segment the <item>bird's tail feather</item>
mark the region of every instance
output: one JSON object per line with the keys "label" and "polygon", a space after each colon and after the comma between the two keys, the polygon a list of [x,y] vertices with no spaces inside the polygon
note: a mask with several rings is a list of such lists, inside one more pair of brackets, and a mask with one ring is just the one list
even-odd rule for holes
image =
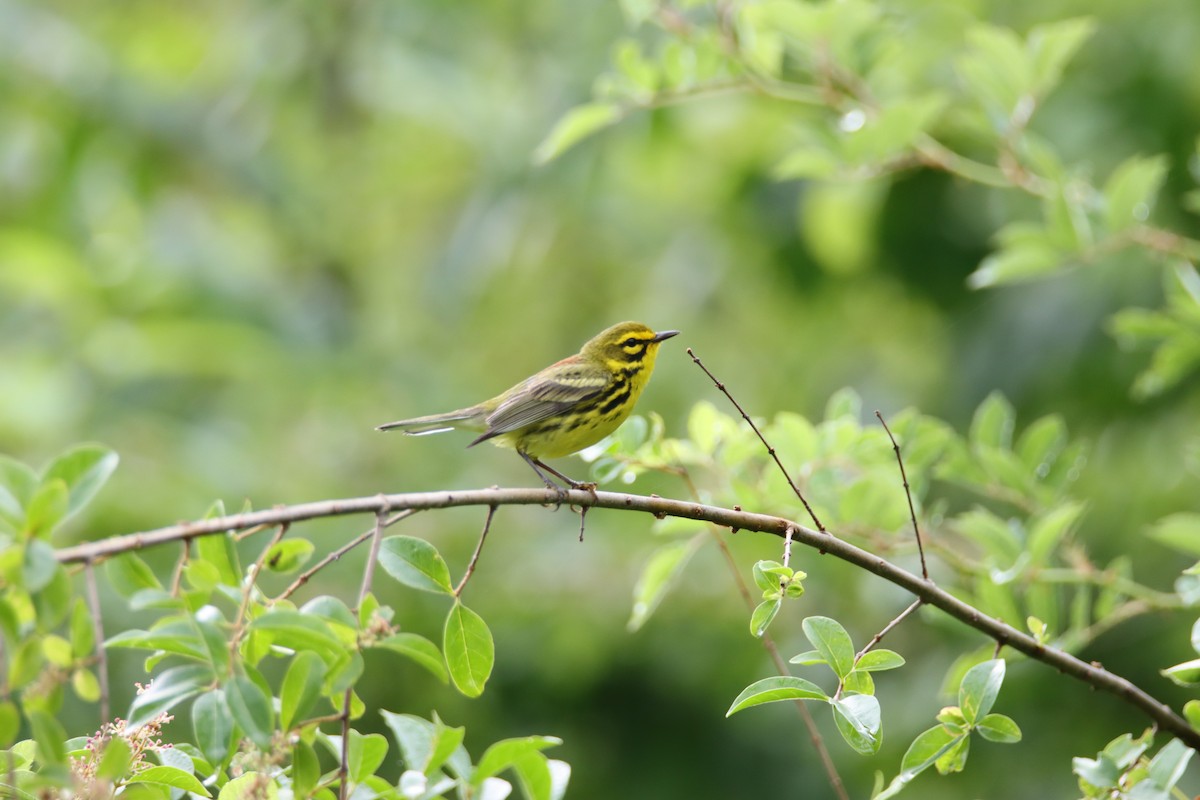
{"label": "bird's tail feather", "polygon": [[479,420],[479,411],[475,408],[468,408],[442,414],[432,415],[387,423],[376,427],[379,431],[399,430],[404,433],[412,435],[418,435],[438,433],[461,427],[471,427],[461,423],[468,423]]}

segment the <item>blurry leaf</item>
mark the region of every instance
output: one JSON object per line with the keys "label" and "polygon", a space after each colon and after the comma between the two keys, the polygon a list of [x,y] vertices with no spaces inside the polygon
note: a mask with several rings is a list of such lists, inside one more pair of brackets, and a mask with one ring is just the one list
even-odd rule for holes
{"label": "blurry leaf", "polygon": [[1181,322],[1164,313],[1136,308],[1121,309],[1110,319],[1108,325],[1109,332],[1125,347],[1132,347],[1148,341],[1160,339],[1176,335],[1182,332]]}
{"label": "blurry leaf", "polygon": [[293,797],[298,798],[315,796],[313,790],[320,780],[321,772],[318,756],[312,746],[302,740],[293,745],[292,756],[292,769],[291,773],[292,781]]}
{"label": "blurry leaf", "polygon": [[[381,709],[380,714],[392,732],[400,748],[402,761],[408,769],[418,769],[431,762],[435,755],[437,743],[441,741],[440,726],[416,716],[405,714],[397,714]],[[473,769],[465,749],[460,744],[446,762],[450,772],[464,780],[469,780]]]}
{"label": "blurry leaf", "polygon": [[30,593],[41,591],[49,584],[60,567],[53,548],[49,543],[39,539],[31,539],[24,545],[21,574],[21,585]]}
{"label": "blurry leaf", "polygon": [[212,796],[197,779],[194,775],[172,766],[152,766],[137,772],[129,778],[129,783],[134,784],[141,783],[164,786],[176,789],[180,789],[195,795],[206,797]]}
{"label": "blurry leaf", "polygon": [[1035,519],[1032,523],[1027,546],[1031,562],[1035,565],[1044,565],[1063,539],[1075,526],[1087,505],[1082,502],[1068,502],[1054,508]]}
{"label": "blurry leaf", "polygon": [[430,753],[428,759],[423,765],[419,765],[423,773],[431,775],[437,770],[457,751],[461,748],[465,735],[465,727],[448,727],[437,716],[435,711],[433,734],[431,741]]}
{"label": "blurry leaf", "polygon": [[57,628],[64,620],[69,610],[72,597],[72,581],[63,565],[57,563],[51,574],[50,581],[41,589],[31,596],[36,617],[36,626],[39,631],[44,632]]}
{"label": "blurry leaf", "polygon": [[763,601],[758,604],[752,613],[750,624],[751,635],[757,638],[761,638],[778,613],[782,605],[782,597],[777,597]]}
{"label": "blurry leaf", "polygon": [[951,746],[935,763],[938,772],[944,775],[963,771],[969,750],[970,740],[969,736],[963,735],[956,740]]}
{"label": "blurry leaf", "polygon": [[3,699],[0,703],[0,748],[8,749],[13,744],[20,730],[21,722],[20,712],[12,701]]}
{"label": "blurry leaf", "polygon": [[1191,556],[1200,556],[1200,513],[1190,512],[1179,512],[1167,516],[1157,521],[1146,533],[1149,537],[1170,548]]}
{"label": "blurry leaf", "polygon": [[234,724],[233,718],[226,701],[225,692],[221,689],[214,689],[200,695],[193,704],[191,714],[195,742],[207,759],[214,764],[221,764],[229,753]]}
{"label": "blurry leaf", "polygon": [[1014,523],[1000,518],[987,509],[976,508],[961,514],[953,519],[953,529],[985,550],[994,564],[1005,568],[1015,563],[1022,555],[1024,548],[1019,536],[1013,528]]}
{"label": "blurry leaf", "polygon": [[40,676],[45,660],[41,642],[35,638],[28,638],[17,646],[8,663],[8,683],[14,688],[21,688]]}
{"label": "blurry leaf", "polygon": [[458,690],[468,697],[476,697],[481,694],[492,670],[495,655],[492,635],[481,617],[457,601],[449,613],[445,624],[443,649],[451,679]]}
{"label": "blurry leaf", "polygon": [[1028,37],[1028,44],[1032,57],[1032,87],[1036,93],[1043,96],[1051,91],[1059,82],[1063,69],[1079,49],[1095,32],[1097,24],[1093,18],[1074,18],[1040,25],[1033,28]]}
{"label": "blurry leaf", "polygon": [[1048,415],[1037,420],[1026,428],[1019,438],[1015,450],[1024,466],[1038,479],[1045,477],[1054,461],[1058,456],[1067,442],[1067,428],[1060,415]]}
{"label": "blurry leaf", "polygon": [[982,445],[1007,450],[1011,445],[1015,419],[1015,413],[1010,402],[1000,392],[992,392],[977,409],[973,417],[969,435],[970,442],[974,446]]}
{"label": "blurry leaf", "polygon": [[726,713],[726,717],[750,707],[767,703],[785,700],[808,699],[828,700],[828,696],[814,683],[797,677],[783,676],[762,679],[746,687],[737,697]]}
{"label": "blurry leaf", "polygon": [[77,697],[85,703],[97,703],[101,696],[100,681],[96,679],[96,674],[89,669],[78,668],[71,673],[71,687]]}
{"label": "blurry leaf", "polygon": [[853,388],[845,387],[835,392],[827,401],[824,419],[830,421],[841,419],[847,419],[857,423],[862,417],[862,398]]}
{"label": "blurry leaf", "polygon": [[440,554],[433,545],[422,539],[405,536],[393,536],[384,539],[380,546],[378,564],[391,576],[404,585],[431,593],[453,594],[448,567]]}
{"label": "blurry leaf", "polygon": [[266,750],[270,748],[274,732],[274,712],[270,700],[261,688],[249,678],[243,675],[234,675],[224,686],[227,704],[234,720],[241,729],[259,748]]}
{"label": "blurry leaf", "polygon": [[72,449],[55,458],[42,474],[42,484],[45,485],[57,479],[62,479],[69,491],[68,515],[73,514],[85,505],[100,489],[118,465],[119,457],[114,451],[97,444],[85,444]]}
{"label": "blurry leaf", "polygon": [[802,625],[805,635],[830,666],[839,679],[843,679],[853,669],[855,653],[851,638],[842,625],[832,618],[820,616],[804,618]]}
{"label": "blurry leaf", "polygon": [[1200,730],[1200,700],[1193,699],[1186,702],[1183,709],[1184,716],[1192,728]]}
{"label": "blurry leaf", "polygon": [[973,289],[980,289],[1027,280],[1051,274],[1064,264],[1066,257],[1061,248],[1048,237],[1041,241],[1008,246],[987,256],[967,279],[968,286]]}
{"label": "blurry leaf", "polygon": [[1136,399],[1143,400],[1156,396],[1175,386],[1200,366],[1200,335],[1191,332],[1181,333],[1162,342],[1153,355],[1150,366],[1137,377],[1132,388],[1132,394]]}
{"label": "blurry leaf", "polygon": [[1004,715],[992,713],[987,715],[977,723],[976,728],[985,739],[996,742],[1005,743],[1014,743],[1020,741],[1022,734],[1015,721]]}
{"label": "blurry leaf", "polygon": [[615,103],[607,102],[591,102],[576,107],[568,111],[555,125],[535,150],[533,158],[535,164],[544,164],[554,159],[579,142],[598,131],[611,125],[618,121],[622,115],[621,107]]}
{"label": "blurry leaf", "polygon": [[42,763],[48,765],[64,765],[67,761],[67,753],[65,745],[67,737],[62,725],[51,715],[39,710],[34,710],[27,714],[34,739],[37,743]]}
{"label": "blurry leaf", "polygon": [[620,0],[620,6],[627,23],[631,27],[637,27],[648,20],[657,13],[659,6],[659,0]]}
{"label": "blurry leaf", "polygon": [[24,529],[25,535],[32,539],[38,540],[47,538],[58,524],[67,516],[69,495],[66,482],[59,478],[42,482],[27,505]]}
{"label": "blurry leaf", "polygon": [[705,534],[699,534],[688,540],[672,542],[656,549],[650,556],[646,563],[634,589],[634,602],[631,616],[626,626],[631,632],[640,629],[681,574],[690,559],[704,540]]}
{"label": "blurry leaf", "polygon": [[414,633],[402,632],[390,636],[378,642],[375,646],[392,650],[406,656],[433,674],[438,680],[444,684],[449,680],[442,654],[434,643],[424,637]]}
{"label": "blurry leaf", "polygon": [[972,667],[966,674],[959,689],[959,705],[968,724],[975,725],[989,713],[1004,680],[1006,663],[1003,659],[994,659]]}
{"label": "blurry leaf", "polygon": [[870,695],[851,695],[839,698],[832,703],[835,723],[844,740],[857,752],[869,755],[877,752],[882,743],[880,706],[877,699]]}
{"label": "blurry leaf", "polygon": [[[218,800],[279,800],[279,789],[275,781],[271,776],[264,773],[250,771],[232,779],[222,787],[218,795]],[[319,793],[316,797],[325,800]]]}
{"label": "blurry leaf", "polygon": [[1168,164],[1166,156],[1143,157],[1135,155],[1118,166],[1104,186],[1103,193],[1105,200],[1105,220],[1107,228],[1115,233],[1147,220],[1153,207],[1155,199],[1167,174]]}
{"label": "blurry leaf", "polygon": [[1011,29],[984,23],[974,23],[966,31],[968,50],[958,61],[957,70],[966,83],[972,96],[981,103],[997,131],[1004,133],[1008,132],[1010,119],[1022,98],[1032,90],[1034,81],[1034,61],[1026,51],[1024,44]]}
{"label": "blurry leaf", "polygon": [[1183,775],[1188,763],[1195,752],[1177,739],[1173,739],[1152,758],[1149,766],[1148,773],[1150,780],[1160,788],[1166,791],[1172,790]]}
{"label": "blurry leaf", "polygon": [[99,762],[96,768],[96,776],[101,779],[113,782],[124,777],[131,761],[132,752],[128,742],[124,737],[114,736],[107,739]]}
{"label": "blurry leaf", "polygon": [[91,655],[95,647],[95,629],[91,613],[86,602],[81,597],[76,599],[71,613],[70,638],[73,657],[80,658]]}
{"label": "blurry leaf", "polygon": [[264,562],[264,566],[271,571],[285,574],[297,570],[309,560],[314,550],[314,545],[309,541],[302,539],[290,539],[275,543],[271,548]]}
{"label": "blurry leaf", "polygon": [[280,689],[280,723],[282,731],[290,731],[295,723],[303,721],[319,699],[326,675],[325,662],[313,651],[298,652],[289,666]]}
{"label": "blurry leaf", "polygon": [[147,589],[163,590],[162,585],[148,566],[140,557],[132,553],[127,553],[109,560],[104,564],[106,576],[111,586],[123,597],[128,599],[140,591]]}
{"label": "blurry leaf", "polygon": [[28,504],[39,485],[39,479],[36,473],[28,466],[6,455],[0,454],[0,518],[6,519],[16,528],[24,521],[24,508]]}

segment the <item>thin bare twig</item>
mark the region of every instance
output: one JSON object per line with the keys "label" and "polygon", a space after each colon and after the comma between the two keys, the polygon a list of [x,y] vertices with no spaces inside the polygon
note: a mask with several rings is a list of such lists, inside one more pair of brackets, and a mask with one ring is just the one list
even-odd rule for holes
{"label": "thin bare twig", "polygon": [[271,549],[284,537],[291,526],[291,522],[283,522],[279,526],[268,545],[263,548],[255,562],[247,572],[242,594],[242,600],[235,621],[234,630],[230,638],[229,648],[231,652],[235,652],[246,631],[245,620],[251,597],[254,593],[256,581],[262,569],[264,563]]}
{"label": "thin bare twig", "polygon": [[1033,636],[991,617],[916,574],[910,573],[872,552],[857,547],[826,532],[814,530],[785,518],[665,498],[602,491],[568,490],[564,499],[556,491],[544,489],[494,489],[385,495],[326,501],[189,522],[152,531],[113,537],[55,551],[59,563],[86,562],[155,545],[264,524],[277,524],[316,518],[377,512],[381,508],[403,509],[393,519],[418,510],[466,506],[509,505],[551,505],[558,501],[595,507],[647,513],[657,517],[673,516],[710,522],[723,527],[785,537],[791,528],[794,542],[843,560],[902,588],[959,621],[1000,642],[1071,677],[1112,694],[1136,708],[1191,748],[1200,749],[1200,733],[1169,707],[1127,679],[1036,640]]}
{"label": "thin bare twig", "polygon": [[[486,539],[497,507],[491,504],[488,509],[480,537],[476,547],[471,557],[464,574],[458,585],[454,588],[453,593],[456,598],[460,597],[468,581],[474,572]],[[585,512],[581,511],[581,516]]]}
{"label": "thin bare twig", "polygon": [[855,665],[868,652],[872,649],[892,630],[901,622],[925,603],[922,599],[918,598],[877,633],[856,655],[854,661]]}
{"label": "thin bare twig", "polygon": [[899,467],[906,496],[918,548],[922,574],[925,579],[929,581],[929,576],[926,563],[921,534],[915,512],[914,503],[901,454],[900,448],[889,427],[880,412],[876,410],[875,415],[880,421],[892,444]]}
{"label": "thin bare twig", "polygon": [[183,546],[183,550],[174,570],[172,576],[170,592],[171,597],[178,598],[181,587],[183,572],[190,559],[191,551],[191,541],[184,541]]}
{"label": "thin bare twig", "polygon": [[91,562],[86,562],[84,571],[88,605],[91,613],[95,643],[98,680],[100,687],[100,716],[102,725],[111,719],[109,692],[108,667],[100,602],[94,567]]}
{"label": "thin bare twig", "polygon": [[[375,531],[370,529],[329,554],[319,562],[296,578],[281,594],[271,600],[272,605],[288,598],[303,586],[318,572],[339,559],[348,552],[373,536]],[[406,509],[388,518],[384,524],[385,528],[417,512],[418,509]]]}
{"label": "thin bare twig", "polygon": [[798,497],[819,531],[827,533],[826,529],[817,517],[795,482],[778,456],[776,450],[767,440],[760,430],[722,382],[710,371],[694,353],[692,349],[688,347],[686,351],[693,361],[712,381],[718,390],[722,392],[733,405],[757,436],[773,459],[794,493]]}

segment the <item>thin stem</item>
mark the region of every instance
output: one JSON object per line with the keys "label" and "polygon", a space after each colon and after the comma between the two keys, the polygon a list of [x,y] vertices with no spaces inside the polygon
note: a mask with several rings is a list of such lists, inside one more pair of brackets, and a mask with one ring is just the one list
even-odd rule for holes
{"label": "thin stem", "polygon": [[879,631],[856,655],[854,661],[855,665],[868,652],[876,646],[885,636],[905,619],[925,603],[922,599],[918,598]]}
{"label": "thin stem", "polygon": [[270,551],[286,534],[292,523],[284,521],[278,528],[268,545],[262,549],[255,562],[247,572],[243,589],[241,603],[236,617],[234,630],[230,639],[229,648],[231,652],[235,652],[245,632],[245,619],[251,598],[254,592],[257,578]]}
{"label": "thin stem", "polygon": [[929,577],[920,529],[918,524],[913,500],[900,448],[888,425],[880,412],[876,410],[875,415],[879,420],[890,440],[897,460],[904,490],[906,495],[920,560],[922,575],[928,581]]}
{"label": "thin stem", "polygon": [[793,492],[800,500],[819,531],[826,532],[825,528],[814,512],[778,456],[776,450],[767,440],[749,416],[723,383],[708,369],[694,353],[692,349],[688,347],[686,351],[693,361],[712,381],[718,390],[722,392],[738,411],[757,436],[766,449],[787,481]]}
{"label": "thin stem", "polygon": [[84,571],[88,605],[91,613],[96,652],[97,675],[100,688],[100,716],[102,725],[111,718],[111,712],[109,694],[108,665],[106,651],[104,644],[105,639],[99,595],[94,567],[91,562],[87,562]]}
{"label": "thin stem", "polygon": [[[456,598],[460,597],[467,583],[474,572],[490,528],[497,506],[489,505],[488,510],[480,537],[463,576],[453,593]],[[581,524],[581,540],[582,538],[582,522]],[[585,512],[581,510],[581,517]]]}

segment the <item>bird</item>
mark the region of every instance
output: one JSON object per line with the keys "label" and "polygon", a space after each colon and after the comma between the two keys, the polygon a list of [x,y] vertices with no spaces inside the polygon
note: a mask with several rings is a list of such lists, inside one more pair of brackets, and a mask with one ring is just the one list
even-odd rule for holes
{"label": "bird", "polygon": [[589,447],[615,431],[629,416],[653,372],[659,345],[680,332],[673,329],[657,332],[642,323],[629,321],[611,326],[587,341],[578,353],[558,361],[489,400],[450,412],[396,421],[377,426],[380,431],[398,430],[411,435],[434,434],[459,428],[480,433],[467,447],[486,441],[515,450],[551,490],[562,491],[545,473],[556,476],[572,489],[594,489],[596,484],[576,481],[544,463],[542,459],[563,457]]}

